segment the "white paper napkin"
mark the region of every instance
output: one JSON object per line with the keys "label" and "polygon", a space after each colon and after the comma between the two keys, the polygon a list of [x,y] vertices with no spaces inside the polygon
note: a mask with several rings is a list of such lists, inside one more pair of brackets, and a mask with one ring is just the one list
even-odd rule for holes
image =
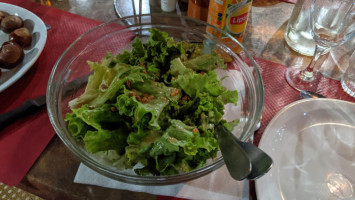
{"label": "white paper napkin", "polygon": [[218,199],[229,200],[249,200],[249,181],[237,181],[231,178],[225,166],[224,166],[213,172],[205,176],[185,183],[165,186],[143,186],[132,184],[130,184],[114,180],[104,176],[92,170],[83,164],[81,163],[74,180],[75,183],[87,184],[105,187],[109,188],[149,193],[157,195],[162,195],[189,199],[204,200],[214,200]]}

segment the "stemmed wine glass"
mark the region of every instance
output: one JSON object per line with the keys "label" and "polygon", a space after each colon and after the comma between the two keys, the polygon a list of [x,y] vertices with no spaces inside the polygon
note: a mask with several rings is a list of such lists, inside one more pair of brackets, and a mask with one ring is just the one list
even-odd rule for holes
{"label": "stemmed wine glass", "polygon": [[310,13],[311,32],[316,44],[314,55],[312,60],[306,69],[295,68],[291,67],[286,70],[285,75],[287,81],[291,86],[297,90],[306,90],[316,92],[321,74],[316,70],[314,68],[319,57],[327,50],[332,47],[339,45],[343,43],[355,35],[355,31],[349,29],[354,20],[350,14],[351,10],[355,3],[355,0],[313,0]]}

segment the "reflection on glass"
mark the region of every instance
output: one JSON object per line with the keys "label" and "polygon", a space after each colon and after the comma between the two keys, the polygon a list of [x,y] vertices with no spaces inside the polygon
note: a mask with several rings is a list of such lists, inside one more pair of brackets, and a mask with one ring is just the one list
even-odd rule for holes
{"label": "reflection on glass", "polygon": [[149,0],[132,0],[132,4],[133,12],[134,15],[145,14],[149,14],[150,12],[150,7]]}
{"label": "reflection on glass", "polygon": [[330,192],[332,194],[341,199],[348,199],[352,197],[353,197],[353,189],[352,185],[348,179],[341,174],[337,174],[331,173],[327,175],[327,185]]}

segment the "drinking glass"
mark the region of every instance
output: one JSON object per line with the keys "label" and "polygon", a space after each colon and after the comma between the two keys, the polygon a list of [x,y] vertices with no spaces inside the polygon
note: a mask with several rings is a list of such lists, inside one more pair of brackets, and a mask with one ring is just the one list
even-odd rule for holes
{"label": "drinking glass", "polygon": [[319,57],[330,48],[343,43],[355,35],[355,31],[349,29],[354,20],[350,14],[351,9],[354,6],[355,0],[313,0],[311,8],[310,17],[311,33],[316,45],[312,61],[309,64],[306,69],[295,68],[291,67],[286,70],[285,75],[287,81],[291,86],[297,90],[301,90],[316,91],[318,86],[319,81],[321,74],[316,70],[314,68]]}
{"label": "drinking glass", "polygon": [[313,56],[315,48],[315,43],[311,33],[310,20],[310,14],[312,2],[314,0],[297,0],[297,1],[294,7],[291,15],[288,21],[288,24],[286,28],[285,35],[285,40],[288,46],[295,51],[303,55],[309,56]]}
{"label": "drinking glass", "polygon": [[345,92],[349,94],[351,96],[355,97],[355,50],[352,54],[352,55],[349,60],[349,64],[348,67],[346,71],[341,79],[341,85]]}

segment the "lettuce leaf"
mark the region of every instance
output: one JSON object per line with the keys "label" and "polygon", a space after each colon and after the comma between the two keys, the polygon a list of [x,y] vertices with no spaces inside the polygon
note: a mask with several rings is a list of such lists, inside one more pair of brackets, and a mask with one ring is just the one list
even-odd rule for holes
{"label": "lettuce leaf", "polygon": [[170,120],[171,125],[167,128],[162,137],[156,140],[154,144],[149,153],[150,156],[155,158],[156,170],[162,172],[170,166],[176,168],[176,164],[179,164],[179,161],[175,163],[176,153],[177,155],[182,147],[184,156],[193,156],[197,154],[200,149],[205,149],[208,153],[218,149],[218,143],[214,137],[201,137],[196,127],[185,125],[182,121],[178,120]]}
{"label": "lettuce leaf", "polygon": [[96,129],[96,130],[109,129],[107,130],[113,129],[119,125],[122,126],[127,126],[125,123],[124,118],[121,117],[118,112],[112,111],[113,106],[109,104],[106,104],[102,106],[97,108],[90,108],[86,105],[85,105],[78,109],[72,109],[73,113],[84,122],[88,125]]}
{"label": "lettuce leaf", "polygon": [[192,73],[185,74],[178,76],[178,78],[172,83],[177,86],[175,87],[183,88],[181,89],[192,98],[196,97],[199,93],[205,92],[211,95],[216,97],[220,95],[227,90],[222,86],[221,85],[219,79],[218,81],[217,73],[213,71],[209,71],[209,72],[204,74]]}
{"label": "lettuce leaf", "polygon": [[185,51],[181,43],[175,43],[172,37],[169,37],[167,33],[160,31],[155,28],[150,29],[151,36],[148,40],[146,44],[143,44],[140,39],[136,39],[132,45],[133,49],[132,52],[125,51],[117,56],[118,63],[119,62],[131,65],[135,65],[144,66],[146,72],[150,75],[153,80],[159,80],[163,74],[169,70],[171,60],[172,60],[178,57],[185,58]]}
{"label": "lettuce leaf", "polygon": [[111,68],[103,64],[111,63],[104,58],[101,63],[93,62],[88,62],[91,68],[95,72],[89,76],[87,85],[84,93],[76,99],[72,100],[69,104],[71,108],[77,108],[82,105],[86,104],[92,107],[97,107],[103,105],[107,101],[115,97],[116,93],[122,88],[127,81],[131,81],[133,83],[138,82],[142,82],[148,76],[143,72],[143,68],[138,66],[131,66],[124,64],[116,64],[115,67]]}
{"label": "lettuce leaf", "polygon": [[78,140],[82,140],[87,132],[90,130],[93,130],[93,127],[92,127],[86,123],[79,117],[74,113],[67,113],[66,116],[65,121],[69,122],[68,123],[68,130],[74,138]]}
{"label": "lettuce leaf", "polygon": [[83,140],[85,144],[85,148],[88,152],[93,153],[99,152],[100,151],[115,150],[120,153],[123,153],[125,148],[127,144],[126,140],[127,136],[127,134],[124,130],[116,129],[118,130],[114,130],[110,131],[108,130],[88,131],[83,139]]}
{"label": "lettuce leaf", "polygon": [[133,168],[137,174],[169,175],[192,170],[203,166],[207,160],[216,156],[219,149],[214,133],[215,124],[221,123],[232,128],[238,121],[226,122],[222,117],[224,113],[224,106],[229,103],[237,104],[238,98],[238,91],[227,91],[221,84],[217,74],[214,70],[216,67],[225,68],[223,61],[217,53],[203,54],[201,45],[184,42],[176,42],[165,32],[154,29],[150,29],[151,36],[145,44],[139,38],[132,43],[133,51],[124,51],[116,56],[109,53],[99,62],[87,62],[93,72],[89,77],[87,86],[83,94],[70,102],[71,113],[66,114],[65,120],[68,125],[68,129],[72,136],[83,143],[87,151],[99,157],[104,162],[111,162],[113,166],[123,169]]}
{"label": "lettuce leaf", "polygon": [[186,68],[186,67],[182,62],[180,58],[175,58],[175,59],[171,61],[170,72],[171,75],[175,76],[182,75],[190,73],[193,73],[193,70],[188,68]]}
{"label": "lettuce leaf", "polygon": [[219,55],[215,54],[214,55],[210,54],[203,54],[201,55],[196,57],[192,59],[185,61],[184,64],[185,64],[187,68],[189,68],[195,71],[202,71],[207,72],[216,69],[216,67],[223,68],[223,69],[226,68],[224,64],[224,60]]}

